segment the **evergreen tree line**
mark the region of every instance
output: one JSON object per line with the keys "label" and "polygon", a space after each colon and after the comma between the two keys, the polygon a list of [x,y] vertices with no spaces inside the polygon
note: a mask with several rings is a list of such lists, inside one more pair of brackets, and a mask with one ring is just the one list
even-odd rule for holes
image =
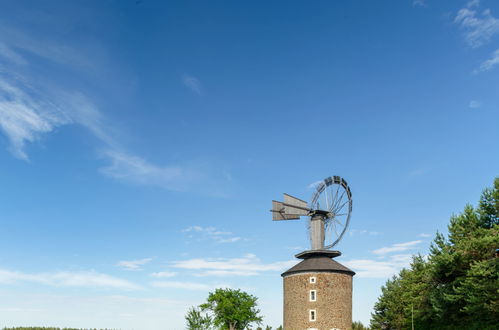
{"label": "evergreen tree line", "polygon": [[404,269],[385,284],[382,288],[382,293],[374,307],[370,327],[374,329],[464,329],[471,330],[499,329],[499,249],[499,186],[499,178],[495,178],[493,187],[484,190],[476,208],[468,204],[462,213],[451,217],[447,237],[437,232],[428,256],[415,255],[409,269]]}

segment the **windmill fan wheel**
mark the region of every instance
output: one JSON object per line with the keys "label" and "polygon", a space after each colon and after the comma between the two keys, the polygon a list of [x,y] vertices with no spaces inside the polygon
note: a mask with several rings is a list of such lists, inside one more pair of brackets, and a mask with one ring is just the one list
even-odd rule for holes
{"label": "windmill fan wheel", "polygon": [[325,179],[316,185],[316,190],[311,198],[310,207],[313,211],[324,214],[324,225],[325,237],[324,248],[329,249],[336,245],[343,237],[349,225],[352,209],[352,195],[349,187],[346,181],[342,178],[338,176],[333,176]]}

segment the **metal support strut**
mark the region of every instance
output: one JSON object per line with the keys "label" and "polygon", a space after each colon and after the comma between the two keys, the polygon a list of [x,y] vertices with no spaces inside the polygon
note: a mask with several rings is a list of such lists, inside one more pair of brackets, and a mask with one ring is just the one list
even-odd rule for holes
{"label": "metal support strut", "polygon": [[312,250],[320,250],[324,249],[325,234],[324,227],[325,215],[318,213],[312,215],[310,226],[311,242]]}

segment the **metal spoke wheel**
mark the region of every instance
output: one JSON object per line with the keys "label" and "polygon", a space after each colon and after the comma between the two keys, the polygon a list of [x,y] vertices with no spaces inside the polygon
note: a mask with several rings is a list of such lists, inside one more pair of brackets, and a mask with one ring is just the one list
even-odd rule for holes
{"label": "metal spoke wheel", "polygon": [[324,248],[329,249],[338,243],[344,235],[349,224],[352,208],[352,195],[347,183],[344,179],[338,176],[333,176],[325,179],[317,185],[310,204],[310,209],[314,210],[318,213],[324,214],[324,219],[325,239]]}

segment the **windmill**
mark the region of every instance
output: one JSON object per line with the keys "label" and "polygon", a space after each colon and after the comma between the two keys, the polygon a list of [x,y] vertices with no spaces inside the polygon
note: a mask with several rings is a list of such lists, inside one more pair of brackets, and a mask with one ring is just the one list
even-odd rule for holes
{"label": "windmill", "polygon": [[345,233],[349,224],[352,210],[352,195],[349,187],[346,181],[342,178],[338,176],[331,176],[316,184],[316,188],[310,203],[307,202],[288,194],[284,194],[284,202],[272,201],[272,219],[276,221],[287,220],[297,220],[304,216],[308,216],[308,226],[312,250],[319,250],[330,249],[334,246],[341,240]]}
{"label": "windmill", "polygon": [[350,329],[352,324],[352,287],[354,272],[333,259],[341,255],[340,251],[329,250],[343,238],[349,224],[352,210],[352,194],[346,181],[338,176],[331,176],[317,183],[310,203],[285,193],[283,202],[277,201],[272,201],[272,219],[277,221],[296,220],[308,216],[307,225],[311,242],[311,250],[304,251],[295,255],[301,262],[282,273],[283,283],[283,323],[285,329]]}

